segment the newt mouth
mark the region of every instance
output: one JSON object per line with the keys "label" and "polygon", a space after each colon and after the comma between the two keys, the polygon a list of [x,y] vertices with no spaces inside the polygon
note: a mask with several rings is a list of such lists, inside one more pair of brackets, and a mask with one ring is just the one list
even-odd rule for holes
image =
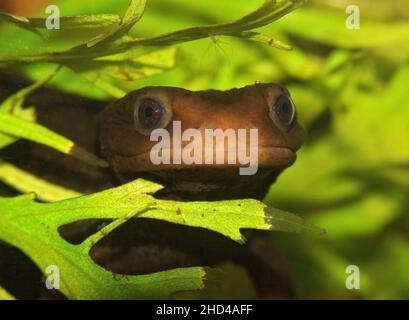
{"label": "newt mouth", "polygon": [[[296,159],[296,152],[288,147],[265,146],[257,148],[257,153],[244,152],[241,154],[235,150],[227,150],[217,153],[217,150],[213,152],[213,158],[207,158],[203,157],[197,158],[188,157],[188,161],[183,156],[183,149],[178,152],[174,153],[174,149],[167,149],[161,150],[164,154],[168,152],[169,157],[164,162],[159,159],[152,159],[152,152],[146,152],[134,155],[114,155],[113,160],[118,171],[135,172],[160,171],[167,170],[185,170],[201,168],[230,169],[245,168],[251,166],[255,166],[259,168],[270,169],[276,171],[292,165]],[[222,162],[216,159],[217,154],[221,155]],[[175,157],[176,153],[180,155]]]}
{"label": "newt mouth", "polygon": [[168,192],[186,200],[213,200],[247,198],[254,198],[261,199],[271,185],[282,171],[296,160],[296,153],[288,147],[272,147],[268,146],[258,148],[257,162],[253,162],[257,167],[252,175],[240,175],[241,168],[249,168],[250,163],[244,164],[240,163],[208,164],[186,164],[182,163],[178,164],[171,163],[167,164],[152,164],[148,151],[137,155],[116,155],[112,159],[115,170],[119,177],[124,181],[130,181],[139,178],[143,178],[161,183],[165,186],[164,192],[154,196],[167,197]]}

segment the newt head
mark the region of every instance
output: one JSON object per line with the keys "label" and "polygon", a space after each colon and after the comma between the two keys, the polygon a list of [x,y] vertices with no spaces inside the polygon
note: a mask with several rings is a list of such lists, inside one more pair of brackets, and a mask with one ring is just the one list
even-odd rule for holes
{"label": "newt head", "polygon": [[168,87],[147,87],[130,93],[105,109],[100,118],[100,140],[102,152],[120,178],[128,182],[138,177],[148,178],[162,183],[170,190],[187,199],[225,199],[249,197],[261,198],[281,171],[295,162],[296,152],[302,144],[302,130],[297,121],[295,107],[287,90],[281,86],[273,84],[256,84],[226,91],[210,90],[194,92],[180,88]]}

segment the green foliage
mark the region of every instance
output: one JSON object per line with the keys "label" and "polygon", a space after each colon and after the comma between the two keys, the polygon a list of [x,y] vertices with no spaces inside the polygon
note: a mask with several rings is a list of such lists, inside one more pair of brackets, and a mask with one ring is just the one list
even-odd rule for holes
{"label": "green foliage", "polygon": [[115,98],[121,98],[127,93],[126,88],[121,88],[117,85],[114,85],[115,81],[129,81],[141,79],[158,74],[171,69],[175,66],[176,50],[174,47],[164,49],[156,50],[152,52],[142,55],[136,50],[130,50],[126,52],[100,58],[98,58],[91,62],[81,62],[71,67],[86,79],[109,95]]}
{"label": "green foliage", "polygon": [[0,300],[14,300],[16,299],[5,290],[1,287],[0,288]]}
{"label": "green foliage", "polygon": [[[58,68],[48,76],[23,89],[12,95],[0,104],[0,112],[17,115],[21,118],[31,121],[35,121],[35,116],[32,112],[32,109],[23,109],[23,105],[27,96],[34,91],[40,87],[44,85],[55,76],[59,69]],[[0,131],[0,149],[5,147],[10,144],[18,140],[17,137]]]}
{"label": "green foliage", "polygon": [[[274,25],[296,41],[301,38],[304,43],[312,43],[314,47],[302,46],[295,55],[290,54],[282,58],[287,64],[280,76],[284,79],[295,78],[296,82],[289,80],[289,89],[298,106],[299,116],[307,131],[307,144],[301,150],[296,164],[282,176],[270,192],[266,201],[271,204],[302,213],[327,230],[327,236],[318,240],[305,238],[303,254],[297,253],[289,260],[306,262],[291,265],[300,296],[310,298],[376,298],[381,299],[408,298],[409,282],[403,270],[407,263],[405,255],[397,256],[396,251],[407,250],[407,226],[409,167],[409,131],[408,103],[409,95],[407,90],[409,58],[408,44],[405,38],[409,31],[408,19],[385,21],[380,18],[367,19],[375,10],[382,1],[372,1],[368,7],[365,1],[356,1],[361,9],[361,30],[348,30],[345,25],[344,7],[335,9],[329,1],[314,1],[314,6],[297,11]],[[345,290],[346,266],[351,264],[359,265],[361,272],[361,290]],[[299,248],[299,243],[280,236],[278,240],[291,254]],[[396,269],[386,266],[392,259]],[[394,4],[389,4],[389,8],[396,8]]]}
{"label": "green foliage", "polygon": [[[149,195],[161,189],[161,186],[144,180],[136,180],[131,183],[95,194],[51,203],[39,203],[34,201],[35,194],[28,194],[12,198],[0,198],[0,239],[19,248],[36,263],[41,270],[46,270],[47,266],[57,265],[62,276],[61,291],[70,299],[156,299],[169,298],[174,292],[203,289],[205,275],[210,271],[200,267],[178,269],[140,276],[116,276],[94,263],[88,253],[93,244],[133,217],[158,219],[184,225],[202,227],[218,232],[238,242],[244,242],[239,229],[247,228],[301,232],[305,230],[321,233],[320,229],[306,223],[301,219],[289,213],[270,208],[255,200],[222,201],[218,202],[182,202],[159,200]],[[115,220],[76,246],[63,240],[58,232],[58,227],[78,220],[107,218]]]}
{"label": "green foliage", "polygon": [[[89,256],[90,249],[98,241],[131,218],[145,218],[165,220],[173,223],[205,228],[218,232],[240,243],[246,241],[241,234],[240,229],[254,229],[296,232],[308,231],[322,235],[323,230],[290,213],[269,207],[258,201],[249,199],[245,200],[209,202],[180,202],[155,199],[150,195],[163,187],[156,184],[141,180],[99,193],[83,196],[76,192],[51,183],[22,170],[3,160],[0,164],[0,180],[26,195],[10,198],[0,197],[0,239],[22,250],[44,273],[48,265],[57,265],[62,275],[61,292],[71,299],[128,299],[167,298],[180,291],[203,289],[208,278],[213,271],[202,267],[176,269],[142,276],[122,276],[113,274],[99,266]],[[287,45],[251,30],[268,24],[283,16],[299,6],[303,1],[290,0],[278,2],[268,0],[258,9],[236,21],[188,28],[148,38],[135,38],[128,33],[141,18],[145,11],[146,1],[133,0],[120,20],[116,14],[85,14],[66,16],[61,19],[61,25],[70,30],[88,29],[98,34],[70,48],[57,51],[26,55],[19,53],[0,55],[0,64],[7,67],[20,62],[25,64],[20,70],[28,75],[37,69],[39,73],[48,75],[37,78],[33,85],[22,89],[4,101],[0,107],[0,149],[20,139],[27,139],[50,147],[96,166],[106,166],[105,162],[68,139],[36,123],[35,113],[29,108],[23,108],[28,95],[47,83],[52,83],[62,87],[65,82],[81,84],[83,78],[107,96],[118,98],[135,88],[131,82],[160,74],[175,67],[177,58],[177,49],[171,45],[207,37],[212,39],[221,34],[253,41],[288,50]],[[110,223],[78,245],[69,244],[57,233],[60,226],[76,221],[90,218],[99,219],[113,219]],[[16,34],[23,40],[28,30],[46,40],[47,35],[43,29],[44,18],[26,18],[2,14],[3,19],[16,25],[19,29]],[[140,50],[147,46],[162,46],[158,49]],[[73,81],[65,81],[68,73],[72,72]],[[51,65],[37,64],[41,62],[57,63],[58,67]],[[1,298],[9,298],[8,293],[1,291]],[[37,202],[35,198],[51,202],[45,203]],[[105,27],[109,27],[108,31],[99,32]],[[79,90],[77,94],[86,93]]]}
{"label": "green foliage", "polygon": [[[19,71],[36,81],[55,70],[55,62],[64,66],[48,84],[65,91],[99,99],[118,96],[145,85],[170,85],[202,90],[207,88],[224,89],[246,85],[255,81],[285,83],[297,106],[298,118],[306,130],[306,143],[299,152],[297,162],[283,173],[271,189],[264,202],[270,205],[298,213],[328,230],[324,237],[272,235],[287,258],[299,298],[407,298],[409,290],[408,267],[409,241],[408,237],[409,147],[409,93],[406,86],[409,80],[408,10],[406,1],[357,0],[353,2],[361,8],[361,29],[351,31],[345,27],[347,1],[310,0],[307,5],[287,15],[282,16],[300,5],[302,1],[266,1],[222,0],[204,2],[185,0],[162,0],[148,1],[143,17],[129,30],[123,17],[129,0],[106,0],[89,9],[82,5],[82,0],[58,1],[63,16],[62,25],[71,22],[70,32],[80,26],[82,32],[68,37],[64,30],[44,30],[44,18],[2,17],[14,23],[0,31],[0,64],[19,63]],[[34,185],[30,177],[22,179],[26,173],[13,171],[7,163],[0,167],[0,179],[4,180],[6,169],[18,178],[10,183],[23,192],[36,189],[45,201],[72,197],[69,192],[55,196],[47,193],[48,188]],[[361,268],[361,290],[351,291],[345,288],[345,267],[352,263]],[[292,46],[292,51],[270,49],[266,44],[287,49]],[[258,3],[261,8],[248,15]],[[23,27],[36,28],[30,33]],[[119,73],[126,68],[129,76]],[[177,54],[174,50],[170,45],[177,45]],[[197,284],[202,280],[197,273]],[[23,46],[15,42],[19,38]],[[46,40],[38,36],[39,31]],[[284,40],[285,45],[275,39]]]}
{"label": "green foliage", "polygon": [[[99,28],[115,25],[120,23],[121,19],[119,15],[111,14],[101,14],[97,15],[68,16],[61,17],[60,21],[64,26],[65,29]],[[41,33],[36,29],[42,29],[46,28],[46,19],[42,18],[32,18],[22,17],[14,15],[8,13],[0,12],[0,19],[6,22],[13,23],[21,28],[26,29],[38,35],[43,37]]]}
{"label": "green foliage", "polygon": [[[136,39],[126,35],[133,26],[142,16],[146,1],[136,0],[132,0],[118,27],[105,34],[101,34],[83,44],[74,47],[64,51],[22,56],[0,56],[0,64],[22,62],[26,63],[41,62],[53,62],[67,64],[79,59],[84,60],[112,54],[119,53],[139,47],[148,46],[167,46],[175,44],[204,38],[212,36],[223,35],[252,39],[256,38],[256,42],[263,38],[256,37],[256,32],[249,32],[250,30],[264,26],[280,18],[300,6],[304,2],[301,0],[289,0],[278,2],[272,0],[268,0],[255,11],[247,15],[242,18],[232,22],[189,28],[173,32],[150,38]],[[277,43],[270,38],[266,43],[273,46]],[[23,18],[15,18],[12,22],[23,20]],[[277,47],[283,47],[279,43]]]}
{"label": "green foliage", "polygon": [[40,125],[0,111],[0,132],[12,136],[22,138],[46,145],[64,153],[69,154],[95,166],[106,167],[107,163],[85,150],[75,145],[75,143],[64,137],[55,133],[48,129]]}
{"label": "green foliage", "polygon": [[134,0],[130,2],[130,3],[118,27],[105,34],[102,34],[93,39],[87,42],[87,47],[92,47],[99,44],[108,44],[118,39],[127,34],[132,27],[140,20],[144,12],[146,5],[146,0]]}
{"label": "green foliage", "polygon": [[65,199],[77,197],[81,195],[79,192],[72,190],[66,188],[49,182],[27,172],[9,163],[0,160],[0,181],[1,181],[22,193],[29,193],[35,191],[36,195],[39,200],[52,202]]}

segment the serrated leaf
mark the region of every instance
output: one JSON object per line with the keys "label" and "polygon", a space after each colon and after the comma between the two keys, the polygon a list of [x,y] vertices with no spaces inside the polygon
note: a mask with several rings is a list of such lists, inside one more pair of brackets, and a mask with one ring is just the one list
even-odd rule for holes
{"label": "serrated leaf", "polygon": [[[60,17],[60,24],[65,30],[70,29],[93,28],[101,28],[119,24],[121,20],[120,16],[115,14],[92,14],[90,15],[68,16],[64,16]],[[29,20],[32,26],[39,28],[46,28],[46,19],[42,18],[30,18]]]}
{"label": "serrated leaf", "polygon": [[323,230],[319,228],[307,223],[301,218],[293,214],[277,209],[270,208],[259,201],[251,199],[245,199],[243,200],[232,200],[213,202],[199,201],[201,202],[187,202],[161,201],[147,211],[141,214],[140,217],[162,219],[175,223],[206,228],[220,233],[238,242],[245,242],[239,230],[244,229],[274,230],[292,232],[300,232],[307,231],[322,235]]}
{"label": "serrated leaf", "polygon": [[146,0],[131,0],[131,1],[120,24],[118,28],[110,32],[102,34],[88,41],[87,44],[88,47],[92,47],[98,44],[104,43],[109,41],[113,41],[128,33],[131,28],[140,20],[144,12],[146,5]]}
{"label": "serrated leaf", "polygon": [[[101,28],[110,26],[118,24],[121,22],[121,18],[115,14],[92,14],[90,15],[68,16],[64,16],[60,17],[60,22],[64,29],[96,28]],[[42,37],[42,35],[37,29],[46,29],[46,18],[29,18],[15,15],[8,13],[0,12],[0,20],[7,22],[12,23],[18,26],[34,33]]]}
{"label": "serrated leaf", "polygon": [[[304,4],[305,0],[286,0],[278,2],[271,0],[266,0],[263,5],[251,13],[243,17],[232,22],[201,26],[188,28],[172,32],[149,38],[141,38],[136,39],[126,36],[126,34],[132,26],[140,18],[137,14],[134,20],[129,20],[117,29],[106,34],[102,34],[86,43],[64,51],[23,56],[14,57],[0,56],[0,64],[15,62],[31,63],[44,62],[64,63],[81,60],[82,59],[91,61],[96,58],[123,52],[137,48],[149,46],[167,46],[176,44],[220,35],[231,36],[237,36],[241,33],[265,26],[279,19]],[[141,9],[144,1],[140,0]],[[101,46],[96,46],[96,44],[101,44]]]}
{"label": "serrated leaf", "polygon": [[[52,203],[37,203],[30,194],[13,198],[0,198],[0,238],[23,251],[44,271],[48,265],[56,265],[60,269],[61,279],[61,291],[71,299],[165,298],[178,291],[203,289],[206,271],[202,268],[183,268],[139,276],[115,276],[94,263],[88,254],[92,245],[131,218],[145,218],[158,219],[185,225],[203,227],[218,232],[238,242],[244,242],[239,229],[248,228],[267,230],[301,231],[306,230],[320,231],[320,228],[313,227],[291,214],[277,210],[266,210],[266,205],[252,199],[211,202],[181,202],[155,199],[152,194],[160,190],[163,186],[141,179],[130,183],[94,194]],[[115,219],[113,222],[78,245],[72,245],[61,238],[58,233],[58,226],[84,219],[99,219]]]}
{"label": "serrated leaf", "polygon": [[137,39],[124,41],[118,45],[117,51],[123,51],[127,48],[143,45],[150,45],[155,46],[172,45],[177,43],[190,41],[218,35],[240,36],[241,33],[249,31],[269,24],[301,6],[304,2],[304,0],[286,0],[279,2],[272,0],[266,0],[263,5],[251,13],[235,21],[226,23],[189,28],[151,38],[143,39]]}
{"label": "serrated leaf", "polygon": [[0,12],[0,21],[8,22],[33,33],[43,38],[43,35],[37,30],[35,26],[31,24],[30,20],[28,18],[11,14],[10,13]]}
{"label": "serrated leaf", "polygon": [[[179,291],[202,289],[204,285],[205,269],[198,267],[194,268],[176,269],[164,272],[159,272],[151,275],[133,276],[123,276],[115,275],[95,264],[88,254],[93,243],[135,215],[147,209],[152,203],[153,198],[144,194],[153,192],[161,187],[148,182],[141,181],[137,183],[91,195],[54,203],[46,204],[35,202],[32,194],[13,198],[0,198],[0,238],[5,241],[19,248],[29,256],[43,272],[50,265],[54,265],[59,268],[61,276],[61,291],[68,297],[72,299],[154,299],[168,298],[173,293]],[[114,222],[92,236],[80,245],[73,245],[68,243],[59,236],[58,226],[69,221],[74,221],[86,216],[103,217],[113,214],[117,218]]]}
{"label": "serrated leaf", "polygon": [[108,163],[82,148],[78,146],[72,141],[62,136],[39,124],[24,120],[12,115],[6,113],[0,112],[0,132],[16,137],[25,139],[48,146],[56,150],[73,156],[91,165],[102,167],[108,166]]}

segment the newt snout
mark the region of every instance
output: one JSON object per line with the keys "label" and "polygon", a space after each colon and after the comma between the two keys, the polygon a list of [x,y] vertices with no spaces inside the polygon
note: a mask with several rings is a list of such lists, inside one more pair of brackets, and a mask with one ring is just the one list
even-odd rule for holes
{"label": "newt snout", "polygon": [[194,92],[179,88],[169,87],[149,87],[134,91],[111,105],[103,112],[100,122],[100,140],[102,152],[121,179],[127,181],[140,177],[146,177],[161,182],[171,191],[186,199],[204,199],[209,200],[250,197],[255,198],[262,198],[270,185],[282,170],[291,165],[296,160],[296,152],[302,144],[302,129],[297,122],[295,107],[287,90],[279,85],[269,84],[255,84],[243,88],[224,91],[211,90]]}

